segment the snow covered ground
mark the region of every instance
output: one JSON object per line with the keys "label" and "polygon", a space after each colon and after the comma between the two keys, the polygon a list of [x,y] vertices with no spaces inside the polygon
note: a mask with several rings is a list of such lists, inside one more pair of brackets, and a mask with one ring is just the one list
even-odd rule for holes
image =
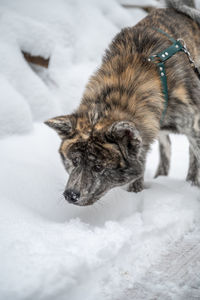
{"label": "snow covered ground", "polygon": [[[183,136],[172,136],[173,149],[170,176],[165,178],[152,179],[158,163],[157,143],[154,144],[148,158],[145,190],[139,194],[133,194],[119,188],[110,191],[106,196],[91,207],[76,207],[67,203],[62,196],[67,177],[57,152],[60,142],[58,136],[41,122],[47,118],[62,113],[70,113],[78,104],[85,84],[89,76],[99,63],[104,49],[121,27],[133,25],[146,14],[141,11],[125,11],[115,0],[86,0],[49,0],[37,1],[18,0],[14,1],[0,0],[0,7],[0,138],[0,300],[35,300],[83,300],[176,299],[200,299],[200,287],[198,274],[200,246],[199,236],[200,224],[200,198],[199,189],[191,186],[185,182],[188,164],[188,143]],[[20,49],[30,52],[34,55],[51,56],[50,65],[46,71],[40,68],[33,70],[23,59]],[[179,274],[176,279],[171,275],[172,269],[175,274]],[[184,270],[181,274],[178,269]]]}

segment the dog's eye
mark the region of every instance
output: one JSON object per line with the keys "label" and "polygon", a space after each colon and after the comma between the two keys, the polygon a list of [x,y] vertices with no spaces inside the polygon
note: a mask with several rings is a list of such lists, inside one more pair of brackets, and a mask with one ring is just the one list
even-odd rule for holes
{"label": "dog's eye", "polygon": [[96,172],[101,172],[103,168],[103,166],[99,164],[97,164],[93,166],[93,170]]}
{"label": "dog's eye", "polygon": [[80,164],[80,158],[78,157],[74,157],[72,160],[73,165],[76,167]]}

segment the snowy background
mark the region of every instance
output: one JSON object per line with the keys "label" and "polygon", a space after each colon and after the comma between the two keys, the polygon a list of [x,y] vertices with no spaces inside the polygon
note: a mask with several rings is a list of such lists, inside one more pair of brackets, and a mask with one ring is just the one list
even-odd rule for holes
{"label": "snowy background", "polygon": [[[69,114],[79,103],[87,79],[100,63],[104,50],[118,31],[124,26],[132,26],[145,16],[145,12],[139,9],[124,9],[116,0],[33,0],[0,0],[0,197],[0,300],[36,300],[94,300],[200,299],[200,279],[198,274],[200,259],[199,237],[198,233],[200,226],[200,198],[199,189],[185,182],[188,165],[188,143],[183,136],[172,136],[172,167],[168,178],[153,179],[158,162],[158,152],[156,142],[149,154],[146,173],[146,189],[139,194],[133,194],[119,188],[110,191],[106,196],[91,207],[76,207],[67,203],[62,196],[67,177],[58,155],[59,139],[57,135],[43,124],[44,120],[59,114]],[[23,58],[21,50],[50,59],[49,69],[30,66]],[[171,273],[181,274],[176,281]],[[157,1],[142,1],[149,4]],[[172,273],[169,265],[174,268]]]}

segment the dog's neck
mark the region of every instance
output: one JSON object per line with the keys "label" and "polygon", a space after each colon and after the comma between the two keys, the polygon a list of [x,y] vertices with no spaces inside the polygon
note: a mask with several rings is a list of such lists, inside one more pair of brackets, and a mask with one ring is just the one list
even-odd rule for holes
{"label": "dog's neck", "polygon": [[146,142],[147,143],[151,143],[157,136],[160,126],[160,121],[164,104],[164,100],[162,98],[162,94],[160,81],[156,67],[155,67],[150,63],[140,54],[134,54],[128,55],[123,53],[120,55],[114,56],[108,61],[104,61],[102,65],[96,73],[91,78],[87,86],[80,106],[77,113],[83,113],[87,114],[91,124],[98,126],[104,126],[113,122],[121,120],[125,120],[132,121],[141,133]]}

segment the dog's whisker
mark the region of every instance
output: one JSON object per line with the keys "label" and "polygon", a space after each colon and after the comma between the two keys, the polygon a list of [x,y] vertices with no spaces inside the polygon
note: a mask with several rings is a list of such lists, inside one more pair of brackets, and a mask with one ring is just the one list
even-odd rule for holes
{"label": "dog's whisker", "polygon": [[65,200],[63,195],[60,195],[57,199],[57,204],[59,205],[63,205],[61,204],[65,203]]}

